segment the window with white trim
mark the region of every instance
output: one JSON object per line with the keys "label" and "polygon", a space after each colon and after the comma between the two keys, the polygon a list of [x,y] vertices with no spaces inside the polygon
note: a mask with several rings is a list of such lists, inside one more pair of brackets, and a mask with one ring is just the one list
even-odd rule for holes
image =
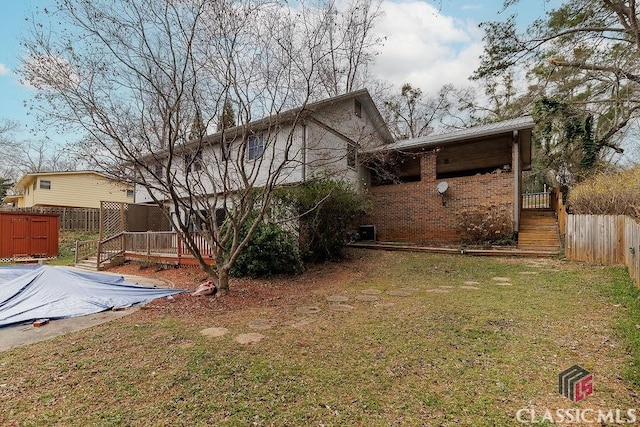
{"label": "window with white trim", "polygon": [[265,146],[264,145],[264,139],[263,135],[255,135],[249,137],[247,145],[247,155],[249,160],[253,160],[259,158],[263,155]]}
{"label": "window with white trim", "polygon": [[51,181],[49,180],[40,180],[40,184],[39,188],[42,189],[47,189],[47,190],[51,189]]}

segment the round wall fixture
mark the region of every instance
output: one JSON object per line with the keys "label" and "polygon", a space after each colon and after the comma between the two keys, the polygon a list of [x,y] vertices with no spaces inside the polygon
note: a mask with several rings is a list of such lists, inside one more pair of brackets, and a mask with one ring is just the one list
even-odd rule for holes
{"label": "round wall fixture", "polygon": [[436,188],[439,194],[444,194],[447,190],[449,187],[448,183],[445,181],[441,181],[443,182],[438,183]]}

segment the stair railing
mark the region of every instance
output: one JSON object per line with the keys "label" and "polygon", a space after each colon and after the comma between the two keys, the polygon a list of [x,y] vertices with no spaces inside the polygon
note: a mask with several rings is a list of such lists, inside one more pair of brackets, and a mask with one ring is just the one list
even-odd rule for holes
{"label": "stair railing", "polygon": [[81,261],[86,259],[97,254],[98,252],[99,240],[90,240],[86,241],[76,241],[75,250],[74,263],[77,264]]}
{"label": "stair railing", "polygon": [[101,241],[98,243],[97,260],[97,268],[99,269],[102,264],[116,257],[121,256],[125,253],[125,243],[124,234],[122,232],[118,234]]}
{"label": "stair railing", "polygon": [[558,187],[554,187],[551,192],[550,203],[550,207],[554,210],[559,228],[560,236],[563,242],[566,231],[567,219],[567,213],[563,198],[563,194]]}

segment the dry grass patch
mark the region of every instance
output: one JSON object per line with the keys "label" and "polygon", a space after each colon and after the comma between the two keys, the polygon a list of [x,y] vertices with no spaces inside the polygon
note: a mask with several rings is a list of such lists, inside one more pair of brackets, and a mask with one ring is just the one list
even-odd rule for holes
{"label": "dry grass patch", "polygon": [[[521,408],[587,407],[592,409],[637,407],[640,400],[630,384],[621,378],[631,359],[615,328],[617,318],[624,315],[625,307],[612,302],[610,289],[628,280],[621,269],[591,267],[557,261],[546,262],[358,250],[346,264],[325,264],[294,278],[278,278],[268,281],[237,281],[229,299],[178,297],[172,302],[161,301],[115,322],[2,354],[0,377],[0,425],[40,425],[380,425],[516,425],[515,412]],[[595,394],[576,405],[557,394],[557,373],[577,363],[595,374]],[[258,332],[265,337],[259,342],[240,344],[234,338],[257,331],[250,326],[258,320],[271,326]],[[331,311],[330,295],[346,296],[353,311]],[[229,333],[214,337],[201,334],[202,329],[226,328]],[[376,289],[377,301],[359,301],[356,296],[365,294]],[[510,277],[513,287],[496,286],[494,277]],[[300,307],[316,307],[310,312],[300,313]],[[532,269],[539,274],[519,274]]]}

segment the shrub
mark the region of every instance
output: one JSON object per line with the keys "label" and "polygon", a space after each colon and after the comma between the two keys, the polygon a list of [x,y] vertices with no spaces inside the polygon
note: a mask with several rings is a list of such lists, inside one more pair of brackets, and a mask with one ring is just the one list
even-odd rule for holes
{"label": "shrub", "polygon": [[503,205],[492,205],[490,206],[476,206],[460,210],[457,214],[457,230],[463,243],[480,245],[489,244],[513,244],[513,236],[512,215],[510,210]]}
{"label": "shrub", "polygon": [[[266,222],[261,222],[254,232],[247,245],[240,253],[230,272],[231,276],[240,277],[248,276],[253,278],[268,277],[277,274],[285,273],[289,274],[302,272],[303,268],[302,258],[294,236],[284,230],[277,224]],[[247,225],[241,229],[240,238],[246,236],[251,220]]]}
{"label": "shrub", "polygon": [[360,194],[348,182],[332,180],[327,178],[313,178],[298,186],[284,189],[277,194],[277,198],[284,210],[292,212],[300,218],[299,234],[301,251],[305,260],[316,262],[326,260],[341,260],[344,256],[344,249],[347,238],[347,231],[353,227],[355,219],[369,209],[369,201],[366,195]]}
{"label": "shrub", "polygon": [[584,181],[571,189],[568,201],[571,211],[577,214],[594,214],[625,215],[640,219],[640,165],[634,168],[615,173],[600,173]]}

